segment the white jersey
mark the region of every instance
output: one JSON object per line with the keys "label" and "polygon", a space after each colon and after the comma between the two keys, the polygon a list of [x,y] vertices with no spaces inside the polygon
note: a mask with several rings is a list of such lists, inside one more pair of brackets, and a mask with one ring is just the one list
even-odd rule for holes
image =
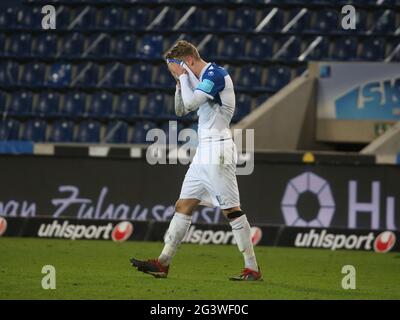
{"label": "white jersey", "polygon": [[206,102],[200,106],[197,112],[199,117],[198,128],[199,140],[208,139],[225,139],[231,137],[229,126],[235,110],[235,94],[232,80],[231,78],[225,69],[213,63],[208,63],[204,68],[200,75],[200,82],[196,89],[204,93],[208,98]]}

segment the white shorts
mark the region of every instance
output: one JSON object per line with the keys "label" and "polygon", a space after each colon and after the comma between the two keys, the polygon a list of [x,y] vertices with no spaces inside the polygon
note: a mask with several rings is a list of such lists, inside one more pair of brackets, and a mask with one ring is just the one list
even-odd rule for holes
{"label": "white shorts", "polygon": [[200,142],[192,162],[185,176],[181,190],[180,199],[199,199],[201,205],[212,207],[219,207],[222,209],[228,209],[233,207],[240,206],[240,200],[236,176],[236,170],[237,156],[236,147],[232,139],[228,139],[223,141],[211,142]]}

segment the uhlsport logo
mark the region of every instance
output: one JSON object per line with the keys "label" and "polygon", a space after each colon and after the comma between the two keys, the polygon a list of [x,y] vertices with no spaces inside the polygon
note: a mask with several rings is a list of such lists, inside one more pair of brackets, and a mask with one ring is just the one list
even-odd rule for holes
{"label": "uhlsport logo", "polygon": [[394,246],[396,242],[396,237],[394,233],[390,231],[386,231],[381,233],[375,238],[374,244],[374,248],[375,252],[384,253],[385,253],[391,250]]}
{"label": "uhlsport logo", "polygon": [[312,229],[306,232],[300,232],[296,234],[294,241],[294,247],[313,248],[320,248],[334,250],[342,249],[349,250],[364,250],[369,251],[373,250],[382,253],[389,252],[394,246],[396,241],[396,237],[394,233],[390,231],[383,232],[375,236],[374,232],[371,231],[365,234],[345,234],[330,232],[326,229],[316,231],[316,229]]}
{"label": "uhlsport logo", "polygon": [[[203,245],[204,244],[236,244],[232,231],[218,230],[201,230],[192,225],[184,237],[183,242]],[[251,238],[253,245],[257,245],[261,241],[262,237],[262,230],[258,227],[251,227]]]}
{"label": "uhlsport logo", "polygon": [[55,238],[61,238],[74,240],[78,239],[97,240],[107,240],[112,239],[113,241],[120,242],[127,240],[131,235],[133,231],[133,225],[129,222],[125,221],[121,222],[114,226],[114,224],[110,222],[104,225],[86,224],[77,224],[71,223],[67,220],[60,222],[57,220],[52,221],[54,222],[48,224],[44,223],[41,224],[38,231],[38,237]]}
{"label": "uhlsport logo", "polygon": [[111,236],[112,236],[112,240],[116,242],[122,242],[128,240],[131,235],[133,231],[133,227],[132,223],[127,221],[123,221],[116,225],[113,230]]}
{"label": "uhlsport logo", "polygon": [[1,217],[0,218],[0,236],[2,236],[5,232],[7,228],[7,222],[5,218]]}

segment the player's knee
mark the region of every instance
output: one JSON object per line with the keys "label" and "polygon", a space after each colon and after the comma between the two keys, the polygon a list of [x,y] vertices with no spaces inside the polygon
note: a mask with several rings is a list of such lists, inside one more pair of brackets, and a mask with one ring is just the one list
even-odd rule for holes
{"label": "player's knee", "polygon": [[184,200],[180,199],[176,202],[175,207],[175,211],[183,214],[190,215],[191,215],[194,209],[194,205],[189,201],[191,200]]}

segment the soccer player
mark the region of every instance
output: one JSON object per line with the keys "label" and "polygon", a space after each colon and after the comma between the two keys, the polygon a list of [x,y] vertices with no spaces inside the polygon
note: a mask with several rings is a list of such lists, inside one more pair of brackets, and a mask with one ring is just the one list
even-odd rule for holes
{"label": "soccer player", "polygon": [[[190,112],[197,111],[199,117],[198,124],[198,132],[199,142],[196,153],[184,179],[179,199],[174,207],[176,211],[171,221],[165,237],[165,245],[158,259],[142,261],[134,258],[130,260],[133,266],[139,271],[161,278],[167,277],[169,266],[191,224],[191,214],[199,204],[211,206],[219,206],[230,223],[235,240],[239,249],[243,254],[245,267],[240,274],[229,278],[233,280],[251,281],[261,280],[262,276],[257,263],[251,239],[251,229],[246,216],[240,206],[239,194],[236,176],[236,148],[229,129],[229,125],[235,109],[235,94],[232,80],[225,69],[213,63],[207,63],[200,56],[195,46],[184,40],[178,42],[165,56],[169,70],[177,82],[175,97],[175,111],[178,116],[183,116]],[[197,78],[198,85],[193,89],[193,82],[190,76]]]}

